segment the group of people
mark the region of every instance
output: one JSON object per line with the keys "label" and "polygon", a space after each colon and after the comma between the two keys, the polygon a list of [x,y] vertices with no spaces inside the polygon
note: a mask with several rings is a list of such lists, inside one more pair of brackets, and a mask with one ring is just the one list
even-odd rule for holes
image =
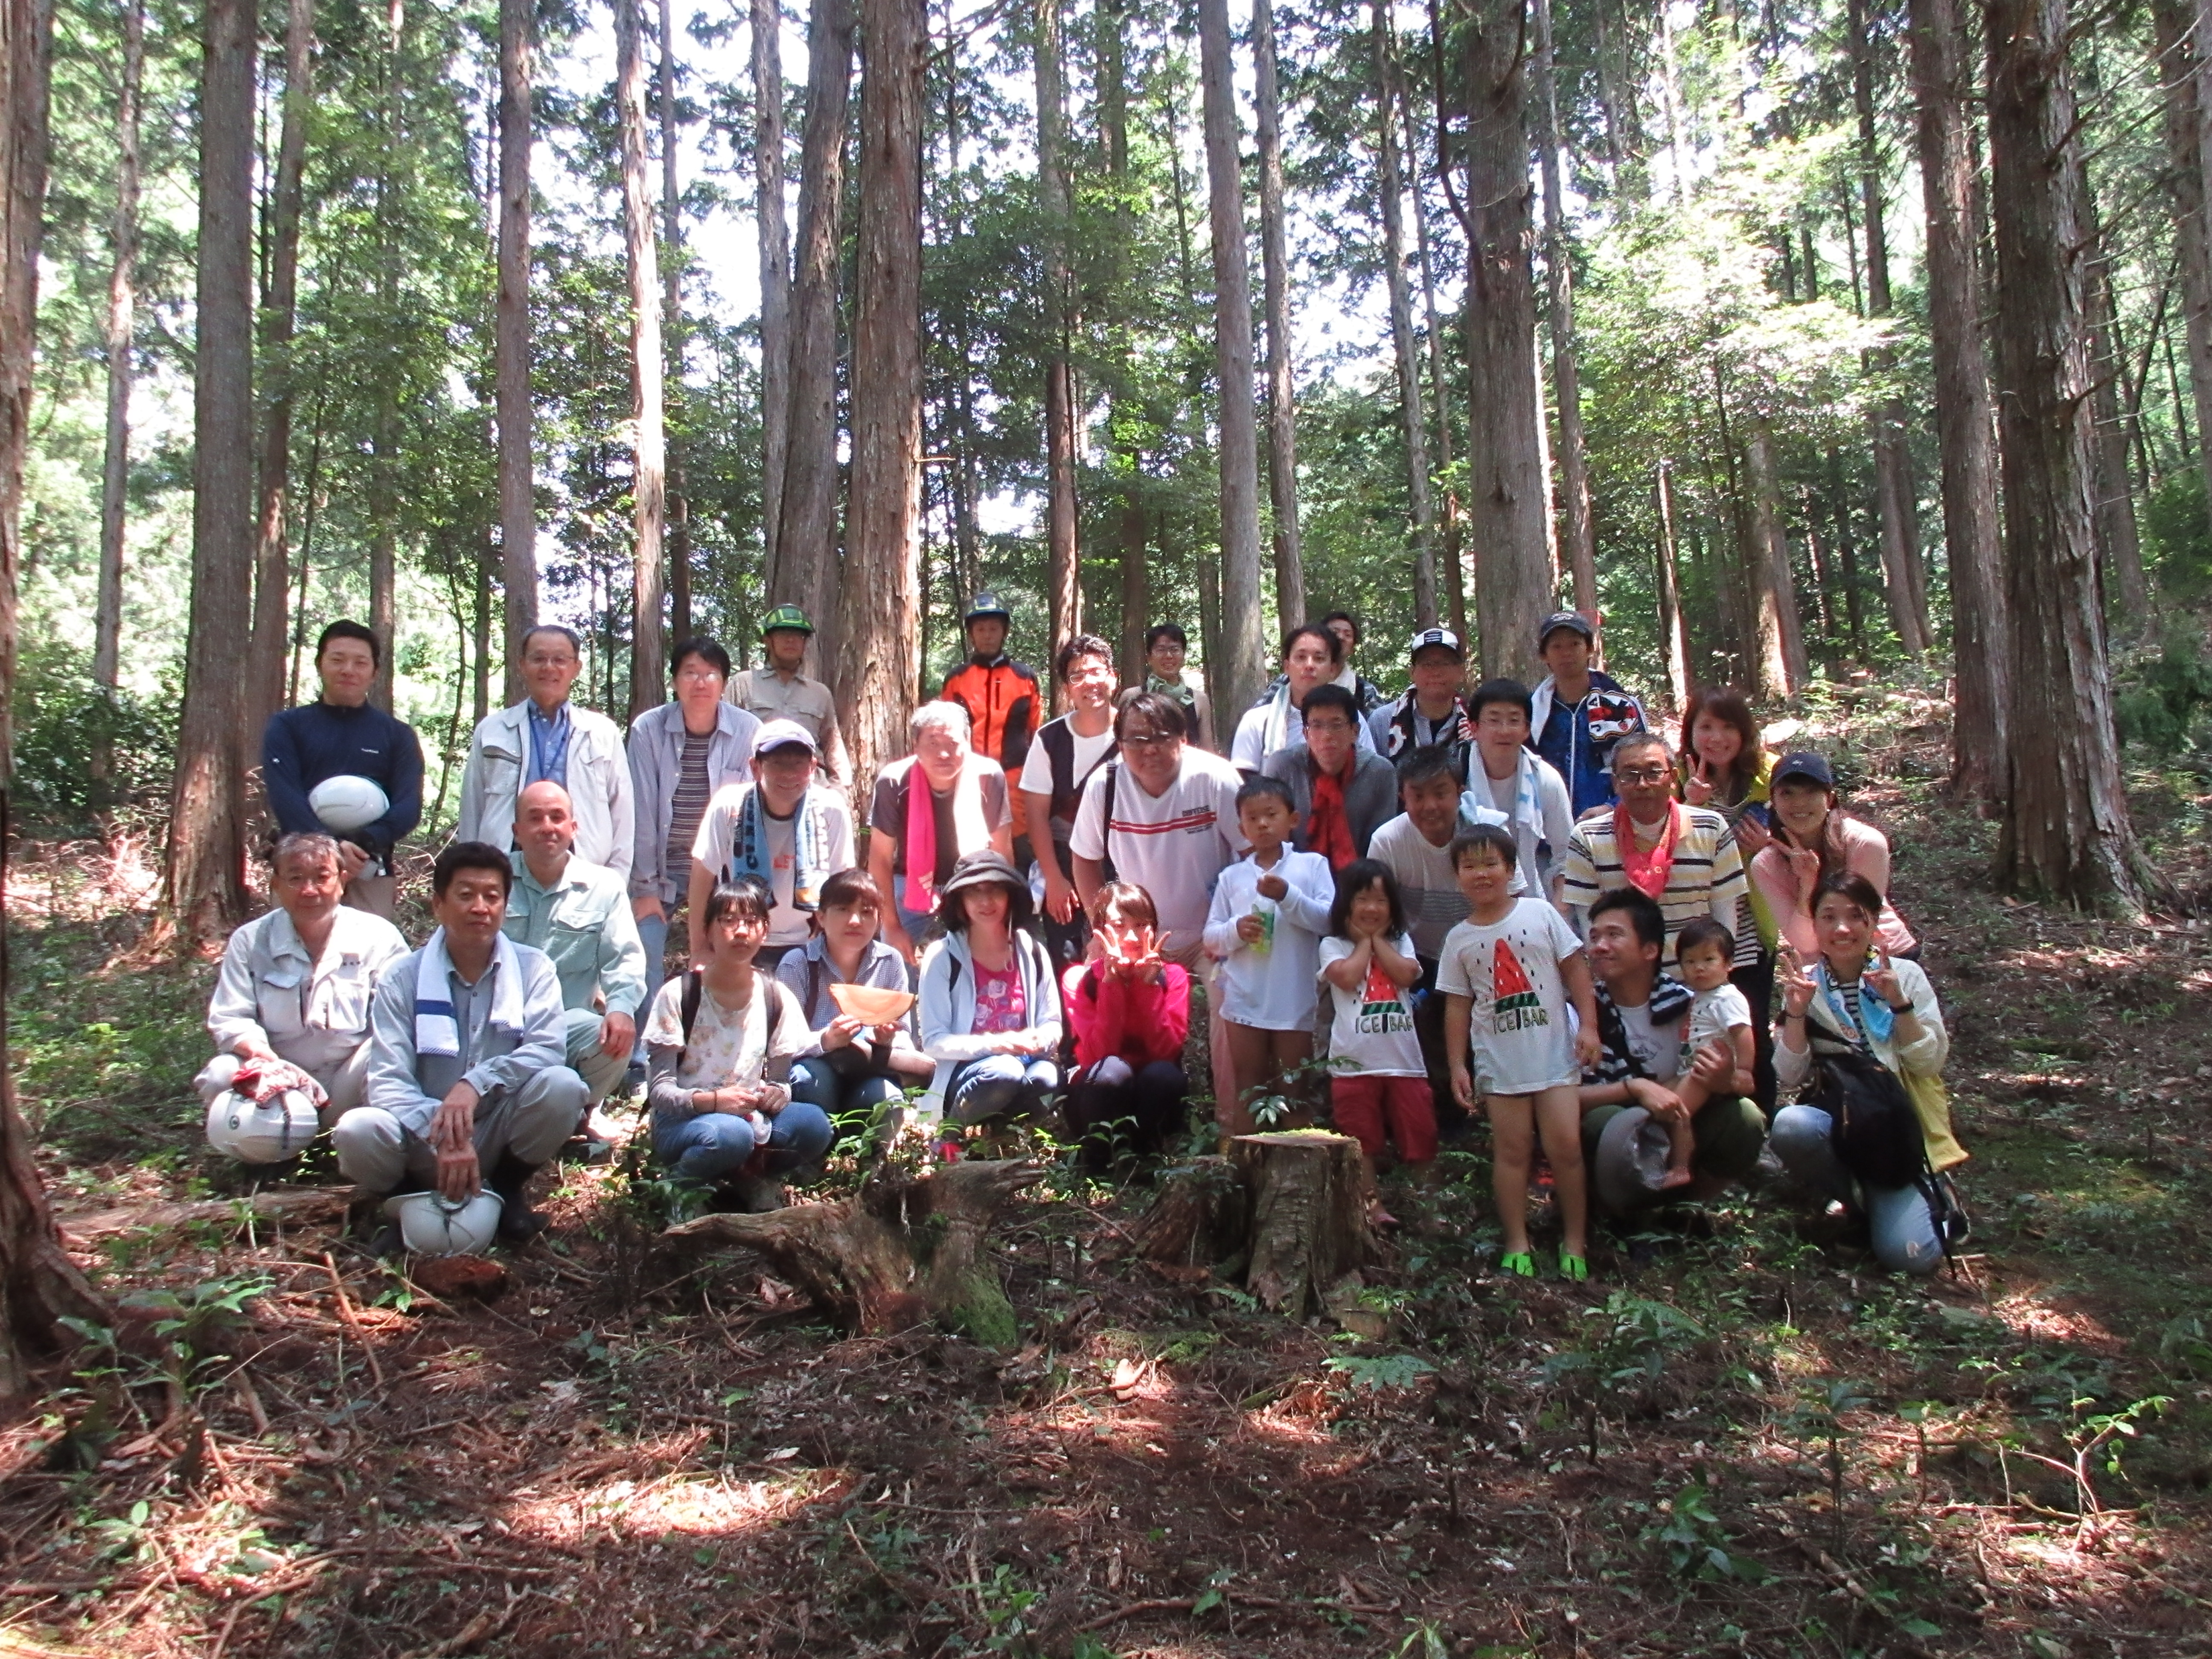
{"label": "group of people", "polygon": [[895,1109],[947,1151],[1006,1121],[1057,1112],[1091,1160],[1164,1149],[1187,1123],[1188,1022],[1207,1021],[1220,1132],[1328,1121],[1361,1144],[1376,1221],[1390,1224],[1374,1176],[1392,1157],[1419,1178],[1445,1135],[1488,1120],[1504,1271],[1533,1275],[1527,1198],[1540,1150],[1562,1224],[1558,1272],[1586,1278],[1591,1208],[1620,1218],[1751,1178],[1765,1148],[1899,1270],[1931,1272],[1961,1235],[1939,1006],[1888,892],[1888,842],[1844,808],[1821,755],[1771,755],[1741,696],[1700,693],[1671,749],[1634,696],[1599,670],[1592,619],[1562,611],[1532,641],[1542,676],[1468,686],[1465,648],[1448,628],[1417,632],[1395,698],[1357,672],[1358,622],[1342,611],[1287,632],[1279,677],[1212,750],[1216,711],[1185,674],[1182,631],[1154,627],[1142,684],[1122,689],[1110,646],[1079,634],[1053,657],[1054,691],[1006,652],[1009,609],[987,592],[967,611],[967,659],[911,718],[912,749],[870,781],[853,778],[827,689],[804,672],[811,628],[793,606],[764,619],[762,666],[741,673],[712,639],[676,647],[671,702],[618,728],[568,699],[582,657],[568,629],[543,625],[523,641],[524,700],[483,720],[471,739],[456,837],[434,860],[431,938],[412,952],[392,924],[392,849],[420,821],[422,761],[412,732],[368,703],[382,645],[357,623],[333,623],[317,645],[321,698],[273,718],[264,744],[276,907],[231,939],[208,1024],[219,1053],[199,1076],[213,1140],[251,1164],[277,1163],[327,1128],[343,1172],[382,1204],[394,1248],[476,1203],[483,1229],[530,1237],[529,1177],[574,1138],[611,1138],[601,1106],[626,1079],[645,1095],[653,1152],[673,1177],[752,1209],[818,1170],[841,1132]]}

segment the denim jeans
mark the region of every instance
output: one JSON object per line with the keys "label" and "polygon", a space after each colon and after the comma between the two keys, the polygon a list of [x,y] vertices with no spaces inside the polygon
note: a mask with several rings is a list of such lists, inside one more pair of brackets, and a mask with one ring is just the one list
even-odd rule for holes
{"label": "denim jeans", "polygon": [[[756,1132],[749,1117],[720,1112],[710,1112],[653,1127],[654,1155],[679,1177],[710,1183],[730,1180],[741,1173],[757,1149]],[[757,1174],[778,1176],[818,1161],[827,1153],[835,1134],[828,1118],[818,1107],[795,1099],[771,1121],[765,1158]]]}
{"label": "denim jeans", "polygon": [[964,1063],[954,1074],[948,1087],[946,1116],[957,1122],[972,1123],[1002,1116],[1033,1114],[1041,1109],[1044,1096],[1057,1087],[1060,1075],[1056,1064],[1048,1057],[1000,1054]]}
{"label": "denim jeans", "polygon": [[1130,1149],[1141,1154],[1159,1152],[1182,1127],[1188,1085],[1179,1061],[1164,1059],[1134,1068],[1119,1055],[1110,1055],[1077,1073],[1070,1080],[1063,1110],[1071,1132],[1096,1144],[1101,1153],[1110,1148],[1117,1138],[1125,1138]]}
{"label": "denim jeans", "polygon": [[[645,995],[637,1017],[641,1029],[650,1012],[653,997],[665,978],[665,955],[671,925],[666,904],[660,915],[639,918],[635,923],[645,951]],[[637,1052],[642,1054],[641,1042]]]}
{"label": "denim jeans", "polygon": [[1917,1277],[1933,1274],[1942,1263],[1943,1250],[1926,1197],[1915,1187],[1888,1188],[1866,1187],[1856,1181],[1834,1152],[1832,1140],[1833,1121],[1829,1114],[1813,1106],[1799,1104],[1782,1107],[1773,1116],[1768,1140],[1781,1162],[1794,1177],[1826,1198],[1838,1200],[1866,1213],[1874,1253],[1884,1267]]}
{"label": "denim jeans", "polygon": [[808,1057],[793,1061],[789,1084],[794,1101],[816,1107],[834,1122],[840,1115],[870,1113],[880,1106],[899,1103],[903,1092],[896,1079],[872,1075],[849,1081],[825,1060],[817,1057]]}

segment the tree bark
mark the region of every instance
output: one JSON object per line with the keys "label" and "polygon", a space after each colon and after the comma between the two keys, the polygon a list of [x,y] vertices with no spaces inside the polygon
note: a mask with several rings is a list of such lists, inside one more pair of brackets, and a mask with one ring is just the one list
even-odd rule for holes
{"label": "tree bark", "polygon": [[180,944],[191,949],[220,941],[243,917],[245,679],[253,554],[252,260],[255,14],[245,0],[207,0],[203,14],[195,383],[193,554],[185,676],[166,861],[166,902]]}
{"label": "tree bark", "polygon": [[[128,0],[123,16],[123,58],[117,118],[118,155],[116,201],[112,223],[112,251],[105,337],[106,381],[106,423],[102,468],[101,532],[92,673],[96,684],[112,695],[118,688],[125,550],[137,268],[139,248],[140,136],[143,56],[144,0]],[[104,734],[93,756],[94,775],[106,777],[111,757]]]}
{"label": "tree bark", "polygon": [[[1120,644],[1122,684],[1140,687],[1146,672],[1145,639],[1150,625],[1149,574],[1146,564],[1148,524],[1143,490],[1141,442],[1134,435],[1143,418],[1142,407],[1127,396],[1139,370],[1128,337],[1119,342],[1123,356],[1121,384],[1116,386],[1112,429],[1128,435],[1116,460],[1121,497],[1119,569],[1121,625]],[[1115,201],[1115,234],[1107,253],[1107,291],[1119,301],[1127,294],[1128,266],[1127,253],[1134,231],[1134,216],[1129,204],[1129,147],[1127,111],[1127,0],[1103,0],[1097,12],[1101,118]]]}
{"label": "tree bark", "polygon": [[665,453],[659,276],[650,185],[642,17],[640,0],[614,0],[625,250],[629,286],[634,470],[633,607],[629,700],[631,719],[665,701],[663,538],[665,508]]}
{"label": "tree bark", "polygon": [[1450,625],[1464,644],[1469,638],[1467,587],[1462,562],[1462,514],[1453,461],[1454,442],[1444,331],[1439,321],[1427,207],[1421,183],[1421,143],[1413,100],[1406,84],[1401,54],[1396,58],[1396,81],[1406,137],[1405,154],[1424,298],[1428,368],[1436,421],[1435,469],[1444,477],[1440,553]]}
{"label": "tree bark", "polygon": [[1419,351],[1414,340],[1401,216],[1402,190],[1397,139],[1397,63],[1388,0],[1374,0],[1371,11],[1376,74],[1378,131],[1378,218],[1382,228],[1393,340],[1399,380],[1401,428],[1406,446],[1413,544],[1413,586],[1416,626],[1424,629],[1435,625],[1440,615],[1431,475]]}
{"label": "tree bark", "polygon": [[[846,585],[838,581],[836,503],[838,476],[836,385],[840,240],[855,22],[853,0],[814,0],[809,28],[809,79],[802,144],[796,270],[792,295],[787,447],[773,581],[766,596],[769,603],[799,603],[817,628],[812,647],[821,663],[833,662],[842,653],[830,602]],[[858,425],[857,380],[862,366],[855,356],[854,424]]]}
{"label": "tree bark", "polygon": [[289,457],[295,389],[292,366],[307,127],[313,96],[313,0],[288,0],[285,82],[278,154],[270,210],[269,280],[262,307],[264,406],[259,463],[247,734],[251,743],[283,702],[290,642]]}
{"label": "tree bark", "polygon": [[[51,0],[0,0],[0,1054],[7,1054],[7,1011],[13,1005],[6,908],[16,635],[21,488],[31,409],[38,270],[48,168],[49,72],[53,14]],[[33,1156],[31,1133],[16,1109],[13,1064],[0,1064],[0,1398],[12,1399],[31,1389],[33,1364],[68,1346],[64,1316],[105,1322],[106,1311],[60,1245]]]}
{"label": "tree bark", "polygon": [[1343,1135],[1303,1131],[1243,1135],[1231,1139],[1229,1154],[1249,1194],[1250,1230],[1247,1285],[1264,1306],[1296,1322],[1324,1307],[1337,1282],[1372,1259],[1374,1247],[1362,1195],[1358,1143]]}
{"label": "tree bark", "polygon": [[1267,345],[1268,481],[1278,617],[1285,629],[1308,617],[1299,517],[1296,451],[1296,402],[1284,194],[1284,173],[1276,40],[1271,0],[1254,0],[1252,31],[1255,64],[1255,96]]}
{"label": "tree bark", "polygon": [[[398,380],[401,370],[388,334],[376,351],[368,502],[369,523],[369,627],[382,642],[370,702],[388,713],[392,708],[397,625],[398,473],[399,441]],[[387,0],[382,70],[381,128],[375,166],[374,211],[377,313],[386,329],[397,328],[401,252],[393,222],[394,170],[404,165],[402,52],[405,24],[404,0]]]}
{"label": "tree bark", "polygon": [[2122,785],[2095,556],[2092,374],[2083,262],[2090,246],[2084,223],[2082,165],[2068,46],[2067,0],[1984,0],[1990,67],[1988,107],[2000,314],[1996,338],[2005,545],[2013,634],[2007,787],[1998,858],[1998,879],[2008,889],[2091,908],[2137,911],[2142,902],[2141,864]]}
{"label": "tree bark", "polygon": [[[1872,440],[1884,570],[1893,623],[1905,652],[1917,657],[1929,648],[1929,631],[1902,400],[1892,395],[1881,399],[1872,416]],[[1881,153],[1876,126],[1873,51],[1866,27],[1866,0],[1849,0],[1847,19],[1858,131],[1858,165],[1866,254],[1868,314],[1877,319],[1892,315]],[[1894,352],[1885,347],[1869,354],[1869,368],[1878,375],[1886,376],[1894,369]]]}
{"label": "tree bark", "polygon": [[787,466],[792,370],[792,289],[791,255],[784,196],[786,152],[783,119],[785,88],[781,57],[781,14],[779,0],[751,0],[750,11],[755,129],[756,205],[761,294],[763,453],[762,495],[765,601],[772,606],[781,599],[779,546],[782,501]]}
{"label": "tree bark", "polygon": [[1226,0],[1198,0],[1202,96],[1215,293],[1214,316],[1218,388],[1218,477],[1220,511],[1222,661],[1206,663],[1209,691],[1225,720],[1258,698],[1266,681],[1260,572],[1257,459],[1253,338],[1231,49]]}
{"label": "tree bark", "polygon": [[2096,434],[2096,519],[2100,554],[2122,637],[2139,638],[2151,621],[2148,590],[2130,475],[2128,425],[2123,409],[2119,386],[2124,377],[2118,345],[2118,316],[2112,286],[2112,252],[2095,220],[2094,192],[2085,191],[2085,209],[2094,244],[2086,273],[2092,331],[2094,390],[2093,407]]}
{"label": "tree bark", "polygon": [[1456,69],[1459,108],[1467,131],[1445,145],[1462,151],[1471,270],[1464,315],[1470,378],[1468,523],[1471,542],[1480,551],[1475,580],[1483,677],[1527,674],[1539,622],[1554,607],[1557,587],[1547,544],[1548,501],[1544,489],[1532,264],[1532,204],[1525,126],[1525,0],[1457,0],[1448,45]]}
{"label": "tree bark", "polygon": [[511,704],[525,696],[521,672],[523,638],[537,619],[536,526],[532,443],[531,278],[531,173],[535,7],[532,0],[500,0],[500,200],[495,356],[495,406],[498,428],[497,465],[507,655],[502,703]]}
{"label": "tree bark", "polygon": [[[2210,66],[2199,55],[2194,27],[2203,0],[2153,0],[2156,65],[2163,88],[2162,109],[2176,252],[2181,282],[2185,352],[2192,409],[2199,438],[2212,431],[2212,222],[2208,221],[2200,117]],[[2208,501],[2212,501],[2212,441],[2206,441],[2197,456]],[[2190,447],[2186,421],[2177,398],[2177,424],[2185,456]]]}
{"label": "tree bark", "polygon": [[1781,525],[1778,484],[1770,425],[1765,416],[1753,411],[1744,421],[1747,491],[1745,561],[1752,603],[1751,665],[1755,694],[1762,702],[1778,702],[1790,697],[1803,678],[1802,641],[1792,649],[1798,638],[1793,581]]}
{"label": "tree bark", "polygon": [[1076,485],[1077,437],[1073,372],[1069,356],[1072,319],[1070,185],[1066,168],[1060,0],[1034,0],[1034,68],[1037,107],[1038,198],[1045,239],[1044,326],[1046,334],[1044,404],[1048,479],[1048,619],[1051,647],[1073,636],[1081,625]]}
{"label": "tree bark", "polygon": [[1571,270],[1565,229],[1559,117],[1550,0],[1534,0],[1536,138],[1545,205],[1545,251],[1553,395],[1559,422],[1559,481],[1561,532],[1577,608],[1595,617],[1600,609],[1584,431],[1581,411]]}
{"label": "tree bark", "polygon": [[1662,658],[1671,708],[1678,713],[1685,708],[1691,687],[1674,532],[1671,465],[1662,460],[1656,472],[1656,507],[1659,534],[1656,552],[1656,587]]}
{"label": "tree bark", "polygon": [[[988,1250],[988,1231],[1012,1196],[1043,1176],[1042,1165],[1014,1159],[952,1164],[916,1178],[887,1164],[872,1174],[854,1198],[795,1206],[762,1214],[711,1214],[668,1229],[663,1237],[690,1250],[732,1244],[759,1252],[827,1313],[862,1334],[903,1330],[933,1319],[988,1347],[1011,1348],[1019,1327]],[[867,0],[868,16],[888,0]]]}
{"label": "tree bark", "polygon": [[1917,103],[1917,145],[1927,224],[1925,263],[1946,544],[1952,601],[1954,685],[1953,780],[1955,787],[1989,799],[2002,778],[2008,652],[2006,603],[1999,557],[1994,417],[1980,314],[1981,285],[1973,200],[1976,171],[1964,110],[1972,90],[1957,0],[1911,0],[1909,45]]}
{"label": "tree bark", "polygon": [[[681,195],[677,157],[679,128],[676,102],[674,51],[675,32],[672,0],[659,0],[658,118],[662,160],[662,314],[666,359],[675,366],[672,380],[682,395],[685,335],[682,285],[684,265]],[[682,439],[668,441],[666,503],[670,641],[672,647],[692,635],[692,598],[688,500]]]}
{"label": "tree bark", "polygon": [[860,202],[853,371],[853,437],[847,578],[838,585],[842,622],[832,678],[840,723],[853,751],[855,779],[865,780],[907,749],[906,723],[916,693],[923,383],[921,304],[922,94],[928,41],[924,0],[863,0]]}

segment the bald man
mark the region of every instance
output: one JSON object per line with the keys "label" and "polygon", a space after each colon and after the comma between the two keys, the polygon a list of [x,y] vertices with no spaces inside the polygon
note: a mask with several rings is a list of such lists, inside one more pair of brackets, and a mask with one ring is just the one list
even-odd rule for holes
{"label": "bald man", "polygon": [[538,948],[550,957],[560,981],[566,1016],[566,1061],[587,1084],[592,1106],[601,1103],[623,1078],[635,1042],[636,1024],[645,992],[645,955],[629,899],[627,875],[588,862],[573,853],[577,825],[569,795],[558,783],[541,781],[525,786],[517,797],[511,858],[515,878],[509,893],[503,931],[514,941]]}

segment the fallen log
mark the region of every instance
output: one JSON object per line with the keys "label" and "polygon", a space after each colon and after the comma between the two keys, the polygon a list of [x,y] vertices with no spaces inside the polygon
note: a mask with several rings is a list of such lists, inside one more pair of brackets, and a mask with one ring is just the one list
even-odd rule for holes
{"label": "fallen log", "polygon": [[1027,1159],[959,1162],[920,1176],[889,1164],[878,1168],[853,1198],[754,1214],[709,1214],[665,1230],[662,1237],[678,1248],[698,1249],[726,1243],[756,1250],[820,1307],[864,1335],[908,1328],[932,1319],[985,1346],[1008,1349],[1018,1336],[1018,1322],[987,1245],[989,1229],[1012,1195],[1042,1178],[1043,1167]]}
{"label": "fallen log", "polygon": [[329,1188],[270,1187],[233,1199],[138,1204],[75,1213],[58,1212],[54,1218],[67,1242],[80,1245],[137,1230],[169,1230],[202,1223],[280,1221],[290,1224],[340,1218],[358,1194],[350,1185]]}

